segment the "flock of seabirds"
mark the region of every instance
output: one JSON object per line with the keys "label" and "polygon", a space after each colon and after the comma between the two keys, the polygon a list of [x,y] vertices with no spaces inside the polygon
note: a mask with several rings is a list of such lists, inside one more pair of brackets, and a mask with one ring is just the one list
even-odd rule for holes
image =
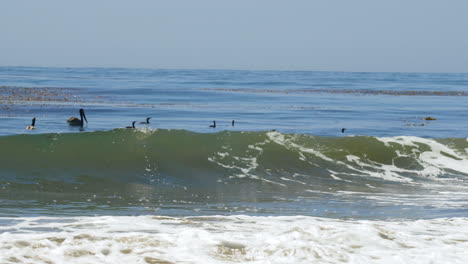
{"label": "flock of seabirds", "polygon": [[[81,118],[73,117],[72,117],[66,120],[70,126],[76,126],[83,127],[84,123],[84,122],[88,123],[86,116],[83,109],[79,109],[80,117]],[[35,129],[36,118],[34,117],[32,121],[31,125],[26,127],[27,130],[31,130]],[[131,129],[135,129],[135,123],[138,121],[133,121],[131,126],[127,126],[124,128]],[[141,124],[150,124],[149,119],[150,121],[151,117],[149,117],[145,119],[147,120],[139,123]],[[213,124],[208,127],[215,128],[216,128],[216,121],[213,121]],[[233,119],[231,123],[233,127],[235,124],[235,120],[234,121]]]}
{"label": "flock of seabirds", "polygon": [[[67,119],[68,124],[71,126],[76,126],[83,127],[84,123],[84,122],[88,123],[86,116],[83,109],[79,109],[80,117],[81,118],[73,117]],[[35,125],[36,120],[35,116],[32,120],[32,121],[31,125],[26,127],[27,130],[32,130],[36,128]],[[131,129],[135,129],[135,123],[138,121],[133,121],[131,126],[127,126],[124,128]],[[150,121],[151,117],[147,117],[149,118],[146,118],[146,121],[140,122],[140,124],[150,124],[149,119]],[[216,122],[217,121],[213,120],[213,124],[208,127],[215,128],[216,128]],[[235,124],[235,120],[232,120],[231,125],[234,126]],[[343,133],[345,132],[346,128],[342,128],[341,131]],[[277,130],[272,130],[275,131]]]}

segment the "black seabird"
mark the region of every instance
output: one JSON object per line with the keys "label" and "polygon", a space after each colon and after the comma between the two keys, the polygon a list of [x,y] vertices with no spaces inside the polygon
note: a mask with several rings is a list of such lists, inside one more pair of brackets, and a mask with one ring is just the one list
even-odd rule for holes
{"label": "black seabird", "polygon": [[149,119],[150,121],[151,117],[147,117],[149,118],[146,118],[146,122],[140,122],[140,124],[150,124]]}
{"label": "black seabird", "polygon": [[35,124],[36,118],[33,118],[32,121],[31,125],[26,127],[27,130],[31,130],[35,129]]}
{"label": "black seabird", "polygon": [[135,127],[135,125],[136,121],[133,121],[132,124],[132,126],[127,126],[126,128],[130,129],[134,129]]}

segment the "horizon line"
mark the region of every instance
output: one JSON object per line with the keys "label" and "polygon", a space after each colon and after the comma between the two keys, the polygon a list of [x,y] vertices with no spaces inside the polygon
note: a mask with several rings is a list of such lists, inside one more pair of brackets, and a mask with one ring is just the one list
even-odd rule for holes
{"label": "horizon line", "polygon": [[446,71],[448,72],[414,71],[366,71],[358,70],[360,71],[346,70],[309,70],[299,69],[295,70],[291,69],[247,69],[225,68],[218,68],[220,69],[212,68],[174,68],[170,67],[164,68],[147,66],[143,67],[133,66],[43,66],[21,65],[0,65],[0,68],[44,68],[67,69],[129,69],[152,70],[160,70],[201,71],[234,71],[257,72],[324,72],[347,73],[385,73],[426,74],[468,74],[468,72],[455,72]]}

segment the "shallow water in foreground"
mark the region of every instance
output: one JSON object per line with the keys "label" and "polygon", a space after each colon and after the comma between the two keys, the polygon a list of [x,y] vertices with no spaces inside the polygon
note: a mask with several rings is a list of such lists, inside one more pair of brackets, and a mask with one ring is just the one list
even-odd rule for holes
{"label": "shallow water in foreground", "polygon": [[[121,69],[0,67],[0,263],[311,263],[464,263],[468,250],[467,218],[468,214],[468,165],[467,74],[295,72]],[[65,119],[78,114],[78,108],[84,108],[89,122],[83,129],[67,127]],[[153,117],[148,125],[137,123],[137,129],[121,129],[134,121],[142,122],[147,117]],[[33,116],[37,118],[36,130],[25,131]],[[217,121],[217,128],[210,128],[213,119]]]}
{"label": "shallow water in foreground", "polygon": [[[70,263],[312,263],[432,263],[464,263],[468,257],[467,242],[468,231],[466,227],[468,223],[468,219],[464,218],[408,221],[357,221],[297,216],[258,217],[240,216],[185,217],[179,218],[157,216],[121,217],[102,216],[98,217],[59,217],[15,218],[13,223],[2,226],[0,230],[3,234],[0,238],[2,249],[3,262]],[[23,231],[19,233],[8,233],[18,229]]]}

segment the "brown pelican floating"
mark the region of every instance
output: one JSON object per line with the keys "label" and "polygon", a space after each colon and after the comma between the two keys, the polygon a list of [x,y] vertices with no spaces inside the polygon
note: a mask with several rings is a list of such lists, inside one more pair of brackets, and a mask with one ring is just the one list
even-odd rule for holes
{"label": "brown pelican floating", "polygon": [[35,129],[35,124],[36,118],[33,118],[32,121],[31,125],[26,127],[27,130],[31,130]]}
{"label": "brown pelican floating", "polygon": [[125,128],[130,129],[134,129],[135,127],[135,125],[136,121],[133,121],[132,124],[132,126],[128,126]]}
{"label": "brown pelican floating", "polygon": [[87,124],[88,123],[83,109],[80,109],[79,111],[80,115],[80,119],[79,119],[76,117],[72,117],[67,120],[70,126],[78,126],[83,127],[84,122],[85,120]]}
{"label": "brown pelican floating", "polygon": [[150,121],[151,117],[147,117],[149,118],[146,118],[146,122],[140,122],[140,124],[150,124],[149,119]]}
{"label": "brown pelican floating", "polygon": [[216,128],[216,121],[213,121],[213,125],[211,125],[208,127],[215,128]]}

